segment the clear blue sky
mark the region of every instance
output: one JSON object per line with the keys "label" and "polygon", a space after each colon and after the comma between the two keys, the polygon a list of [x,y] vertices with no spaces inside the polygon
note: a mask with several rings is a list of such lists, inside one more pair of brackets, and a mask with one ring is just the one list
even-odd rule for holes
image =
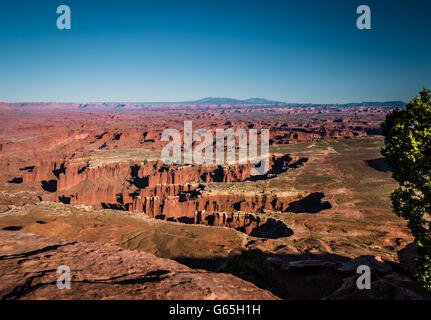
{"label": "clear blue sky", "polygon": [[[410,100],[424,86],[431,87],[431,1],[385,0],[297,0],[293,1],[258,0],[162,0],[118,1],[39,0],[30,1],[0,0],[0,101],[120,102],[192,100],[209,96],[240,98],[261,97],[289,102],[338,103],[383,100]],[[372,15],[372,30],[357,30],[356,25],[356,7],[361,4],[370,5]],[[72,29],[60,31],[56,26],[56,7],[62,4],[70,5],[72,13]]]}

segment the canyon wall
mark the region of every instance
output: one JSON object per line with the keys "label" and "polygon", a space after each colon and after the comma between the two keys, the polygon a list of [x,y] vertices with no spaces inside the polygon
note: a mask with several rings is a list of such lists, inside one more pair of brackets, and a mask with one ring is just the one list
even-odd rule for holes
{"label": "canyon wall", "polygon": [[[153,218],[189,223],[231,227],[248,233],[264,223],[257,215],[265,210],[284,211],[293,199],[289,198],[281,198],[274,194],[262,194],[239,192],[216,192],[206,190],[206,184],[215,182],[232,183],[257,178],[251,175],[252,163],[225,166],[209,165],[202,166],[188,165],[167,165],[160,161],[151,161],[137,162],[129,161],[101,164],[95,167],[89,160],[74,159],[66,161],[38,161],[34,166],[23,168],[23,183],[40,183],[48,193],[41,196],[41,200],[52,200],[69,204],[83,204],[115,209],[141,212]],[[263,179],[284,172],[291,166],[303,160],[286,155],[279,157],[271,156],[269,161],[270,169],[266,175],[257,177]]]}

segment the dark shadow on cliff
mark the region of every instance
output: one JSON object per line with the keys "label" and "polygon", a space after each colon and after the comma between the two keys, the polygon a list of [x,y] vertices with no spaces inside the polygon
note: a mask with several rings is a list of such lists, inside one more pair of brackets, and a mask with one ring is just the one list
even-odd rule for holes
{"label": "dark shadow on cliff", "polygon": [[202,194],[201,190],[203,186],[201,184],[200,187],[198,189],[194,189],[190,191],[185,192],[178,194],[179,200],[179,202],[183,202],[195,199]]}
{"label": "dark shadow on cliff", "polygon": [[102,132],[104,133],[95,136],[96,139],[100,140],[103,136],[107,134],[107,132]]}
{"label": "dark shadow on cliff", "polygon": [[109,209],[125,211],[126,210],[123,205],[122,205],[115,203],[116,204],[110,203],[101,203],[102,208],[105,209]]}
{"label": "dark shadow on cliff", "polygon": [[378,135],[382,135],[382,131],[381,127],[377,128],[365,128],[365,133],[366,131],[367,135],[372,136]]}
{"label": "dark shadow on cliff", "polygon": [[364,162],[370,167],[378,171],[385,172],[389,172],[391,171],[390,167],[386,164],[385,158],[376,158],[378,159],[365,160]]}
{"label": "dark shadow on cliff", "polygon": [[112,139],[112,141],[116,141],[120,140],[120,139],[122,135],[122,133],[118,133],[117,135],[116,133]]}
{"label": "dark shadow on cliff", "polygon": [[9,231],[18,231],[22,229],[24,227],[20,226],[9,226],[2,228],[2,230]]}
{"label": "dark shadow on cliff", "polygon": [[282,221],[278,221],[270,218],[265,221],[265,223],[255,228],[250,232],[250,236],[258,237],[260,238],[277,239],[283,237],[288,237],[294,234],[293,230],[285,225]]}
{"label": "dark shadow on cliff", "polygon": [[138,188],[144,188],[148,186],[148,177],[146,177],[140,178],[138,175],[140,168],[140,166],[138,165],[134,165],[130,167],[131,171],[131,178],[130,182]]}
{"label": "dark shadow on cliff", "polygon": [[186,224],[193,224],[195,223],[194,218],[184,216],[184,217],[177,218],[177,222],[178,222]]}
{"label": "dark shadow on cliff", "polygon": [[403,269],[407,272],[413,272],[414,269],[416,265],[415,261],[419,256],[416,249],[416,245],[412,242],[412,243],[407,244],[404,248],[398,251],[397,254],[398,260],[403,267]]}
{"label": "dark shadow on cliff", "polygon": [[[255,248],[234,253],[227,257],[217,257],[208,259],[190,258],[176,258],[175,260],[192,268],[218,272],[229,273],[250,282],[263,289],[270,291],[282,299],[293,300],[319,300],[323,298],[331,300],[382,300],[431,298],[431,294],[422,289],[409,275],[399,263],[389,261],[383,262],[376,260],[374,256],[366,255],[353,259],[341,255],[328,253],[318,254],[307,254],[265,253]],[[355,280],[360,276],[357,272],[357,266],[365,263],[371,267],[371,290],[358,290]]]}
{"label": "dark shadow on cliff", "polygon": [[330,209],[333,207],[328,201],[322,202],[321,200],[325,197],[324,193],[320,192],[315,192],[310,194],[304,198],[290,203],[288,208],[284,212],[301,213],[317,213],[323,210]]}
{"label": "dark shadow on cliff", "polygon": [[20,171],[25,171],[32,172],[35,167],[36,166],[25,166],[27,167],[19,168]]}
{"label": "dark shadow on cliff", "polygon": [[21,184],[23,182],[23,178],[21,177],[14,177],[14,178],[8,181],[8,183],[17,184]]}
{"label": "dark shadow on cliff", "polygon": [[[276,220],[271,218],[267,219],[264,223],[260,224],[260,217],[256,216],[250,216],[250,220],[245,225],[238,227],[233,227],[229,224],[233,221],[229,216],[226,220],[224,225],[216,225],[216,215],[209,215],[204,218],[205,224],[209,226],[222,227],[226,227],[234,229],[240,232],[248,234],[254,237],[266,239],[275,239],[292,236],[294,234],[293,230],[280,220]],[[180,223],[187,224],[201,224],[203,221],[200,213],[198,213],[195,221],[195,217],[190,217],[184,216],[176,218],[171,217],[166,220]],[[161,215],[154,218],[159,219],[165,220],[165,216]],[[257,226],[250,230],[251,226],[251,223],[257,223]]]}
{"label": "dark shadow on cliff", "polygon": [[41,181],[41,186],[43,190],[50,192],[56,192],[57,190],[57,180],[48,180],[50,181],[43,180],[45,181]]}
{"label": "dark shadow on cliff", "polygon": [[222,166],[216,166],[218,167],[211,172],[207,173],[204,173],[201,177],[202,180],[205,180],[205,176],[208,174],[210,175],[210,181],[215,182],[223,182],[225,174],[224,169]]}
{"label": "dark shadow on cliff", "polygon": [[[304,165],[308,160],[308,158],[301,158],[293,163],[289,163],[294,159],[289,155],[285,155],[281,157],[274,160],[272,166],[265,175],[258,175],[252,176],[246,179],[246,181],[257,181],[271,179],[282,173],[286,172],[290,169],[295,169],[299,167]],[[259,167],[261,163],[257,163],[254,167]]]}
{"label": "dark shadow on cliff", "polygon": [[63,203],[64,204],[70,204],[71,200],[71,197],[68,197],[63,195],[58,198],[59,202]]}
{"label": "dark shadow on cliff", "polygon": [[277,296],[283,299],[295,300],[310,299],[320,299],[330,294],[339,288],[342,284],[343,276],[339,276],[335,268],[309,268],[288,270],[285,266],[291,261],[308,260],[319,260],[332,262],[334,266],[350,260],[349,258],[334,254],[323,254],[319,255],[307,254],[268,254],[256,249],[250,249],[235,253],[227,257],[218,257],[207,259],[179,257],[173,260],[195,269],[202,269],[214,272],[230,273],[240,278],[253,283],[260,288],[268,290]]}
{"label": "dark shadow on cliff", "polygon": [[56,177],[58,180],[60,175],[61,174],[65,174],[65,168],[64,163],[62,163],[59,168],[55,168],[52,172]]}

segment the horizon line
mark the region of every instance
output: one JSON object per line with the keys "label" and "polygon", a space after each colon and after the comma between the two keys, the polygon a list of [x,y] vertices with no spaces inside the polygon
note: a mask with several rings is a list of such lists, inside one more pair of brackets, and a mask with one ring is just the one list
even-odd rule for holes
{"label": "horizon line", "polygon": [[[50,103],[67,104],[137,104],[230,104],[228,103],[222,103],[200,102],[200,100],[211,99],[218,99],[237,100],[236,104],[269,104],[273,105],[280,104],[293,105],[297,104],[312,105],[342,105],[351,104],[374,103],[401,103],[406,104],[407,102],[400,100],[395,99],[393,100],[368,100],[360,101],[338,102],[288,102],[279,100],[275,100],[263,98],[251,98],[243,99],[223,97],[206,97],[198,99],[183,101],[113,101],[88,101],[84,102],[80,101],[63,101],[47,100],[7,101],[0,101],[0,103],[11,104],[41,103],[46,104]],[[266,102],[258,103],[247,103],[247,100],[252,100],[254,99],[259,99],[266,100]]]}

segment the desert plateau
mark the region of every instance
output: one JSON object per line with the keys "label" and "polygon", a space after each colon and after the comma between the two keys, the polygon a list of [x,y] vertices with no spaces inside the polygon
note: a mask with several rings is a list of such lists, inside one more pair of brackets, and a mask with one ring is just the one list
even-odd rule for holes
{"label": "desert plateau", "polygon": [[[389,195],[396,185],[380,153],[383,143],[379,126],[395,105],[367,106],[291,106],[284,104],[228,104],[197,102],[193,104],[152,105],[138,104],[2,104],[0,123],[0,205],[1,252],[0,265],[9,271],[1,275],[1,295],[3,299],[36,298],[69,299],[73,298],[200,299],[323,299],[375,298],[423,299],[427,296],[408,276],[414,250],[411,236],[404,220],[395,216],[391,211]],[[166,143],[160,140],[164,128],[182,128],[184,121],[193,121],[193,129],[242,128],[269,128],[269,171],[263,175],[250,175],[251,164],[211,165],[165,164],[160,158],[161,150]],[[72,283],[87,286],[96,278],[92,289],[57,295],[50,265],[57,259],[63,261],[64,250],[70,250],[73,269],[83,269],[88,258],[108,265],[94,266],[99,274],[72,274]],[[235,257],[256,252],[264,256],[263,268],[270,268],[271,279],[257,279],[253,284],[235,279],[227,290],[219,291]],[[365,292],[355,291],[356,267],[362,261],[371,264],[379,290]],[[171,281],[182,281],[168,276],[182,268],[188,271],[184,295],[175,294]],[[138,293],[132,291],[147,273],[155,274],[150,287],[142,282]],[[192,284],[208,274],[213,274],[206,288],[198,289]],[[14,281],[10,274],[27,273],[25,279]],[[148,268],[143,270],[135,258],[147,260]],[[126,274],[112,275],[117,264]],[[25,270],[27,265],[35,266],[30,275]],[[154,294],[158,285],[166,294]],[[91,258],[90,254],[102,256],[98,259]]]}

